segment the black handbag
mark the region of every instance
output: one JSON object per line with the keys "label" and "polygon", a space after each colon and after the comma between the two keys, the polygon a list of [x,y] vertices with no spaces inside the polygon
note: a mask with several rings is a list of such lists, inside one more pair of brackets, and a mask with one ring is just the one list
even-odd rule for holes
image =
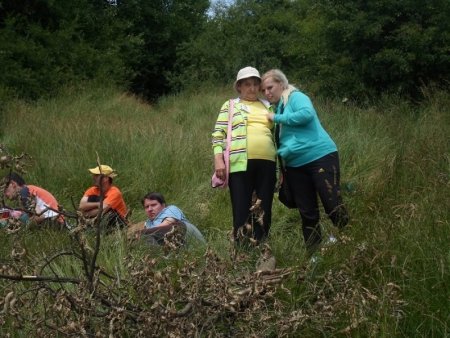
{"label": "black handbag", "polygon": [[[294,195],[290,189],[287,181],[287,177],[285,169],[283,165],[282,157],[278,156],[278,161],[280,170],[281,180],[281,184],[278,191],[278,198],[280,202],[288,208],[292,209],[297,208],[294,197]],[[278,149],[280,145],[280,126],[281,125],[277,124],[275,130],[275,142]],[[282,114],[284,109],[279,113]]]}
{"label": "black handbag", "polygon": [[295,201],[294,196],[291,191],[287,182],[285,170],[281,170],[282,175],[282,179],[280,187],[279,186],[278,197],[279,201],[288,208],[292,209],[297,208]]}

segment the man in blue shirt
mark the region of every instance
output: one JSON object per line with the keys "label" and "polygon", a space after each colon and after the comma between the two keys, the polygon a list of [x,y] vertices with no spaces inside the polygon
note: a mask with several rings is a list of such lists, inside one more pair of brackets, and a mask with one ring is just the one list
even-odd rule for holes
{"label": "man in blue shirt", "polygon": [[177,207],[173,205],[166,206],[166,203],[163,195],[156,192],[151,192],[144,196],[142,200],[142,204],[148,217],[144,224],[144,229],[139,232],[140,235],[144,235],[149,238],[150,242],[160,244],[164,244],[164,235],[173,230],[174,227],[181,227],[184,232],[185,230],[185,241],[187,245],[196,242],[196,244],[204,244],[205,240],[202,234],[194,225],[189,222],[182,211]]}

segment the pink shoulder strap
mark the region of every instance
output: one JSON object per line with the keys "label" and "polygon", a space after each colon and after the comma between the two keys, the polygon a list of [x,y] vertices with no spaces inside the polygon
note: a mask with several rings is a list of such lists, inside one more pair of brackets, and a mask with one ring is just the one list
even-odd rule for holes
{"label": "pink shoulder strap", "polygon": [[226,170],[225,186],[228,185],[229,172],[230,168],[229,162],[230,154],[231,143],[232,125],[232,121],[234,113],[234,100],[230,99],[229,107],[228,112],[228,125],[227,136],[226,147],[224,157],[224,159]]}

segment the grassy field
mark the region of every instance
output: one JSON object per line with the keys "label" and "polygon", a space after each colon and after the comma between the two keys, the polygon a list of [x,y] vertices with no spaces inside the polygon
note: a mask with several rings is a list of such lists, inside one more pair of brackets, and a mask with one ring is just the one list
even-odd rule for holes
{"label": "grassy field", "polygon": [[[269,244],[280,268],[290,272],[276,288],[257,293],[255,288],[237,308],[221,307],[227,299],[209,307],[213,294],[218,300],[251,273],[263,248],[235,253],[227,239],[231,227],[231,209],[227,191],[211,189],[209,183],[213,167],[210,135],[220,106],[233,92],[219,88],[167,97],[152,106],[110,87],[92,87],[69,91],[57,98],[34,103],[8,102],[2,112],[0,141],[13,153],[27,153],[33,158],[25,176],[27,183],[41,186],[52,192],[65,209],[73,211],[91,180],[87,169],[95,166],[97,158],[119,171],[115,182],[121,189],[130,210],[133,223],[145,218],[139,201],[147,191],[159,191],[165,194],[168,203],[178,205],[207,238],[210,251],[196,250],[168,256],[138,243],[130,244],[121,232],[103,238],[97,264],[116,278],[109,284],[120,290],[118,298],[140,304],[141,311],[156,311],[155,302],[178,309],[189,299],[195,306],[188,317],[159,316],[155,322],[114,321],[98,318],[88,320],[73,309],[51,322],[46,315],[46,305],[55,307],[63,301],[58,297],[16,297],[23,308],[17,315],[2,311],[0,332],[18,336],[48,333],[65,335],[71,330],[55,330],[55,326],[66,328],[73,324],[75,332],[139,336],[184,336],[267,336],[444,337],[450,335],[450,111],[450,94],[438,91],[426,93],[427,99],[419,104],[411,104],[399,98],[382,97],[375,104],[362,108],[351,103],[317,98],[313,100],[323,124],[336,142],[340,152],[344,198],[351,215],[351,222],[344,231],[338,233],[324,216],[322,223],[324,230],[337,236],[338,244],[322,249],[319,263],[311,264],[305,259],[298,212],[284,208],[277,200],[274,204],[272,232]],[[15,263],[11,251],[18,246],[27,249],[15,274],[31,274],[54,253],[77,249],[76,242],[66,233],[50,230],[29,229],[14,234],[0,233],[3,274]],[[54,261],[43,270],[44,274],[63,276],[81,276],[84,267],[69,254]],[[13,290],[15,295],[27,293],[36,284],[2,281],[0,287],[2,298]],[[155,291],[149,281],[157,280],[163,274],[165,288]],[[20,318],[28,316],[41,325],[24,325]],[[64,293],[78,293],[76,286],[65,286]],[[141,327],[156,328],[160,331],[147,331]],[[87,233],[87,239],[93,247],[93,238]],[[210,311],[205,324],[205,308]],[[54,286],[43,289],[61,290]],[[118,287],[118,279],[125,281]]]}

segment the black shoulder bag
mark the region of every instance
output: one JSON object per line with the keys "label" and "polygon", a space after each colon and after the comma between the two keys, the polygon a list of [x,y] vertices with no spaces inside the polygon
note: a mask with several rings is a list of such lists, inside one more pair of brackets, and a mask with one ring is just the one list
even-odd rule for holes
{"label": "black shoulder bag", "polygon": [[[282,159],[279,155],[278,157],[279,167],[281,178],[281,183],[279,187],[278,194],[278,198],[281,203],[287,207],[291,209],[297,208],[294,197],[294,195],[289,187],[287,180],[286,170],[284,167]],[[275,131],[275,139],[277,147],[279,149],[280,141],[280,125],[277,123]],[[281,114],[283,113],[284,107],[282,107]]]}

